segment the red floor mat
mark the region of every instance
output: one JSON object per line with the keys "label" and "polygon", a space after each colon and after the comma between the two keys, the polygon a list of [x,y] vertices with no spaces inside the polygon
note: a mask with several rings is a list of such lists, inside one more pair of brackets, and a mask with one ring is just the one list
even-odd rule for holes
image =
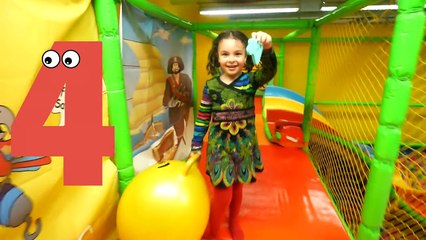
{"label": "red floor mat", "polygon": [[[284,148],[280,146],[263,142],[261,146],[262,157],[264,161],[265,171],[259,174],[257,182],[245,186],[241,215],[241,223],[247,240],[281,240],[285,239],[320,240],[341,240],[350,239],[335,211],[333,206],[318,177],[310,161],[305,153],[299,149]],[[227,224],[223,223],[221,233],[223,240],[230,240],[231,238],[227,229]],[[205,155],[203,155],[200,166],[205,173]],[[259,136],[263,133],[263,126],[257,126]],[[259,125],[263,124],[262,121],[256,121]],[[256,118],[262,118],[258,114]]]}

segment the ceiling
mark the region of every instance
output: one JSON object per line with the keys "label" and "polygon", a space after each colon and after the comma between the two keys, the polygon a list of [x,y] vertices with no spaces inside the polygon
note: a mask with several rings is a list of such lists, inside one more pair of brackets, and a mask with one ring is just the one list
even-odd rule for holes
{"label": "ceiling", "polygon": [[[208,10],[224,8],[230,9],[241,8],[274,8],[295,7],[299,8],[299,12],[292,13],[259,14],[243,15],[232,15],[227,18],[237,20],[257,20],[264,19],[268,20],[281,19],[316,19],[331,12],[326,12],[320,11],[321,7],[326,6],[338,6],[348,1],[345,0],[169,0],[171,4],[181,5],[188,4],[197,4],[201,10]],[[395,0],[381,0],[379,1],[373,1],[377,4],[395,4]],[[356,16],[356,13],[349,16],[350,17]]]}

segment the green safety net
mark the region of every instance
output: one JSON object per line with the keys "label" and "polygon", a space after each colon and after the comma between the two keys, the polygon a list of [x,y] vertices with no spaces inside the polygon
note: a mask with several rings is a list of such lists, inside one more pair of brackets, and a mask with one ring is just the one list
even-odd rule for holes
{"label": "green safety net", "polygon": [[[309,148],[312,160],[340,215],[352,235],[356,237],[361,223],[363,206],[367,183],[374,156],[374,146],[388,71],[394,22],[388,20],[395,17],[395,11],[369,12],[360,10],[356,17],[342,18],[321,27],[321,32],[315,103],[327,122],[312,121]],[[411,95],[406,120],[402,127],[402,138],[392,184],[392,188],[383,224],[380,230],[380,239],[426,239],[426,129],[426,88],[426,43],[423,41],[415,74],[412,83]]]}

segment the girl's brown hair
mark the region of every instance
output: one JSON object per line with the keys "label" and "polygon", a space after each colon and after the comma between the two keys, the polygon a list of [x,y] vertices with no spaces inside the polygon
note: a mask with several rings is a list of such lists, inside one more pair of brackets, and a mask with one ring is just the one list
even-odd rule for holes
{"label": "girl's brown hair", "polygon": [[[210,75],[216,75],[220,73],[219,71],[220,63],[219,65],[218,54],[218,46],[221,40],[226,39],[233,39],[240,40],[243,44],[245,49],[247,47],[248,43],[248,37],[243,33],[239,31],[235,30],[228,30],[220,33],[213,41],[212,47],[209,53],[208,57],[207,70]],[[254,66],[253,61],[250,55],[248,55],[246,61],[245,68],[247,71],[251,71],[253,67]]]}

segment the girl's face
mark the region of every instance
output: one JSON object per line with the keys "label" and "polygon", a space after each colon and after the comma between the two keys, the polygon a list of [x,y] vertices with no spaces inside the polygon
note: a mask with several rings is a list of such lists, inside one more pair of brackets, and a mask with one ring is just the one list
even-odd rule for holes
{"label": "girl's face", "polygon": [[224,39],[219,42],[218,47],[218,58],[221,70],[223,71],[221,76],[223,80],[234,80],[241,75],[243,69],[247,58],[246,52],[246,48],[240,40],[231,38],[227,39]]}

